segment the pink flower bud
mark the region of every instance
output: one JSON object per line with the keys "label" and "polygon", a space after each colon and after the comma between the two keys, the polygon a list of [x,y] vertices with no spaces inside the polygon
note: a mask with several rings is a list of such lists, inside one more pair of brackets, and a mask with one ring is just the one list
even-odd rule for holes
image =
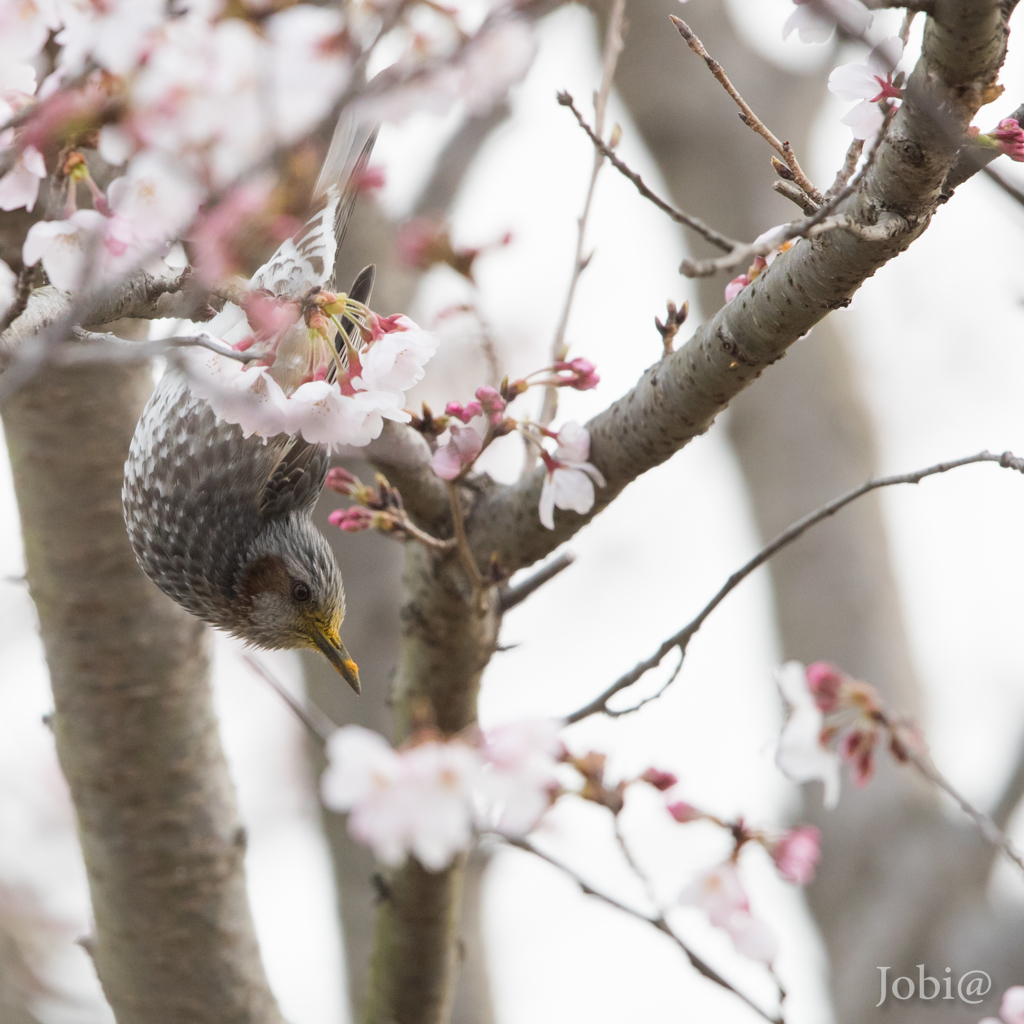
{"label": "pink flower bud", "polygon": [[1024,161],[1024,130],[1016,119],[1006,118],[999,122],[999,126],[991,135],[995,140],[1001,150],[1013,160],[1019,162]]}
{"label": "pink flower bud", "polygon": [[641,780],[652,786],[656,789],[663,792],[671,788],[677,784],[678,780],[677,776],[670,772],[651,767],[640,776]]}
{"label": "pink flower bud", "polygon": [[840,756],[850,764],[853,784],[858,787],[863,787],[872,779],[874,771],[874,750],[878,735],[877,730],[871,728],[863,729],[858,728],[852,730],[843,737],[840,748]]}
{"label": "pink flower bud", "polygon": [[373,525],[374,513],[368,509],[358,506],[345,509],[339,509],[330,513],[328,520],[331,524],[346,532],[358,532],[369,528]]}
{"label": "pink flower bud", "polygon": [[699,820],[705,816],[692,805],[684,801],[676,801],[667,805],[667,809],[673,818],[679,823],[683,824]]}
{"label": "pink flower bud", "polygon": [[358,478],[342,467],[336,467],[329,470],[325,480],[325,486],[330,490],[343,495],[351,495],[361,484]]}
{"label": "pink flower bud", "polygon": [[788,832],[771,850],[772,858],[783,877],[796,884],[803,885],[813,880],[816,866],[820,859],[820,832],[815,826],[805,826]]}
{"label": "pink flower bud", "polygon": [[464,424],[468,424],[471,419],[482,414],[482,407],[480,402],[476,401],[471,401],[464,407],[459,402],[450,402],[446,405],[445,414],[458,419]]}
{"label": "pink flower bud", "polygon": [[816,662],[806,668],[806,678],[808,687],[815,700],[816,705],[822,713],[827,714],[834,710],[838,704],[839,694],[843,681],[843,675],[836,667],[825,662]]}
{"label": "pink flower bud", "polygon": [[585,358],[578,357],[568,362],[557,362],[554,368],[558,371],[569,371],[573,376],[565,382],[566,386],[582,391],[594,388],[600,382],[600,378],[593,363]]}

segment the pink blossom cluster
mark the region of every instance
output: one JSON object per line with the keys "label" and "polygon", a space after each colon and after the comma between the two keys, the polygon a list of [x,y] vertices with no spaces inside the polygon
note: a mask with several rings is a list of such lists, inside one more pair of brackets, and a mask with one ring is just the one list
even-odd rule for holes
{"label": "pink blossom cluster", "polygon": [[922,740],[914,727],[905,723],[894,723],[885,716],[878,693],[872,685],[852,679],[834,666],[824,662],[818,662],[806,667],[795,661],[782,666],[777,675],[779,689],[788,707],[788,716],[778,744],[776,761],[781,771],[795,782],[820,781],[824,784],[824,802],[827,807],[835,806],[839,795],[841,762],[846,762],[855,786],[865,786],[874,775],[876,749],[880,738],[888,734],[890,751],[899,760],[906,760],[911,752],[921,750]]}
{"label": "pink blossom cluster", "polygon": [[[404,411],[405,392],[423,377],[427,360],[436,352],[436,340],[407,317],[371,318],[370,338],[357,350],[350,345],[348,371],[341,370],[333,381],[326,379],[325,364],[316,362],[316,349],[333,346],[333,334],[326,339],[303,321],[297,304],[258,295],[244,310],[232,305],[210,324],[212,334],[230,324],[227,340],[244,331],[245,337],[237,341],[236,348],[249,349],[254,344],[265,345],[256,365],[247,365],[201,348],[186,349],[177,357],[195,395],[207,401],[221,420],[239,425],[246,436],[253,434],[268,437],[281,433],[301,434],[307,441],[332,446],[364,446],[381,434],[384,418],[407,423],[410,415]],[[298,375],[293,371],[296,361],[302,368]]]}
{"label": "pink blossom cluster", "polygon": [[320,785],[325,806],[349,814],[348,827],[354,839],[370,847],[381,862],[396,866],[412,854],[427,870],[440,871],[469,846],[476,832],[488,830],[519,838],[532,830],[561,788],[556,771],[564,753],[558,733],[562,724],[550,719],[505,724],[471,737],[444,738],[429,731],[416,736],[397,750],[378,734],[353,724],[339,729],[327,742],[328,765]]}

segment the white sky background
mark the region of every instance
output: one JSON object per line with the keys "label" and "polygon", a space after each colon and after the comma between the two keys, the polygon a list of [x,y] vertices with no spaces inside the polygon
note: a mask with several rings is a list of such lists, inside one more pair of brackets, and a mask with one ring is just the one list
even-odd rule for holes
{"label": "white sky background", "polygon": [[[719,424],[662,468],[646,475],[571,543],[578,562],[505,620],[502,641],[520,646],[494,658],[481,697],[482,723],[571,711],[646,654],[691,616],[757,545],[741,479]],[[963,186],[919,242],[865,285],[846,312],[862,387],[876,424],[882,473],[906,470],[986,448],[1024,452],[1021,410],[1024,212],[981,179]],[[986,465],[881,496],[918,671],[929,698],[926,727],[938,765],[972,798],[984,803],[996,794],[1024,729],[1024,674],[1018,657],[1024,553],[1019,542],[1024,480]],[[514,244],[478,262],[481,300],[510,373],[541,366],[564,295],[593,151],[553,95],[565,87],[582,103],[599,79],[593,32],[585,12],[571,7],[544,22],[539,60],[514,98],[514,116],[485,147],[453,211],[455,242],[475,246],[514,232]],[[487,888],[486,929],[500,1024],[554,1024],[569,1016],[599,1024],[711,1019],[739,1024],[758,1018],[695,974],[662,936],[585,897],[548,867],[515,852],[496,856]],[[573,748],[607,750],[615,773],[635,773],[652,764],[679,772],[688,799],[715,812],[765,825],[785,823],[795,795],[771,764],[780,713],[770,675],[778,660],[766,577],[760,573],[733,594],[692,643],[685,670],[667,696],[638,715],[612,723],[594,720],[568,733]],[[241,667],[233,643],[217,641],[217,692],[226,741],[250,834],[249,878],[265,960],[286,1015],[295,1024],[341,1023],[340,952],[328,863],[296,726],[271,693]],[[22,585],[0,583],[0,877],[37,895],[74,938],[86,928],[87,900],[69,813],[42,716],[51,704],[30,602]],[[569,332],[574,352],[596,361],[603,380],[596,392],[563,394],[563,413],[582,421],[628,389],[660,350],[651,319],[692,292],[675,270],[684,250],[674,227],[607,167],[598,188],[589,237],[597,252],[581,283]],[[778,968],[791,993],[786,1016],[794,1024],[827,1021],[822,954],[799,897],[752,851],[742,863],[755,910],[771,922],[783,941]],[[625,813],[625,830],[665,900],[725,850],[714,832],[666,822],[652,794],[638,794]],[[611,840],[607,816],[594,807],[565,806],[542,828],[543,843],[609,892],[642,906]],[[396,212],[408,204],[447,123],[425,117],[382,134],[376,157],[388,167],[387,205]],[[680,910],[673,922],[699,952],[755,997],[769,999],[772,985],[695,912]],[[68,942],[49,970],[81,1004],[40,1007],[48,1024],[92,1024],[103,1019],[85,954]],[[789,0],[735,0],[757,41],[781,61],[819,59],[824,49],[775,43]],[[824,110],[810,164],[817,180],[829,180],[849,140],[837,101]],[[0,470],[0,576],[24,572],[7,463]],[[616,97],[609,115],[624,126],[620,152],[654,187],[667,192]],[[465,293],[444,268],[429,275],[413,315],[424,319]],[[462,361],[467,349],[452,337],[425,385],[432,400],[467,399],[478,380],[465,378],[463,394],[431,389]],[[1016,106],[1024,90],[1024,67],[1011,48],[1006,97],[985,110],[982,128]],[[515,475],[522,449],[512,438],[496,446],[488,467],[497,476]],[[1024,888],[1006,871],[999,887],[1019,899]],[[295,678],[294,662],[285,656],[273,662],[280,674]]]}

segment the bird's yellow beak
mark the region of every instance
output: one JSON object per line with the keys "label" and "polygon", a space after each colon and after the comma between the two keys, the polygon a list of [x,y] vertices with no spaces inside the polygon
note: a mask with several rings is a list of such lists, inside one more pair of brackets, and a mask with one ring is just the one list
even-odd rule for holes
{"label": "bird's yellow beak", "polygon": [[336,628],[328,627],[314,626],[312,632],[312,640],[329,661],[350,685],[356,694],[360,694],[361,690],[358,667],[351,658],[340,638]]}

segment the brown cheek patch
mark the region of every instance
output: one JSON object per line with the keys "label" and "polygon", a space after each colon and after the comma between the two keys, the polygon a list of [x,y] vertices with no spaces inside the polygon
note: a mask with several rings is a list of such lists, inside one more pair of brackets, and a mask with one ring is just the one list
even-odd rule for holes
{"label": "brown cheek patch", "polygon": [[289,594],[290,578],[284,561],[278,556],[268,555],[260,558],[248,569],[242,579],[239,591],[239,600],[242,607],[246,612],[251,610],[255,598],[258,594],[270,591],[277,592],[285,595]]}

